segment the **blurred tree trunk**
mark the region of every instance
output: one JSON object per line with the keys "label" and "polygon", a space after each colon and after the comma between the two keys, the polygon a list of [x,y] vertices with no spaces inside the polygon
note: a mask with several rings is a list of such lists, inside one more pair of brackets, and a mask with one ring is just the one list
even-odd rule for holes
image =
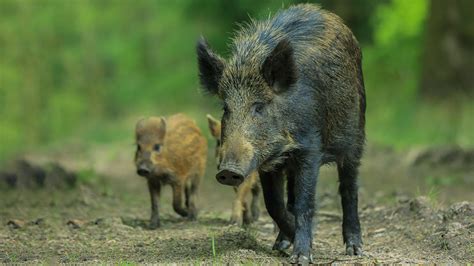
{"label": "blurred tree trunk", "polygon": [[450,1],[442,0],[431,0],[431,5],[428,17],[422,64],[421,93],[422,98],[427,99],[442,99],[446,97],[457,97],[474,96],[474,14],[472,13],[474,9],[474,1],[470,0],[454,0]]}
{"label": "blurred tree trunk", "polygon": [[[341,17],[354,33],[359,42],[366,43],[372,42],[373,38],[373,30],[374,25],[371,21],[378,5],[387,3],[390,0],[353,0],[349,1],[345,0],[320,0],[322,7],[331,11]],[[301,0],[300,2],[306,2],[308,1]]]}

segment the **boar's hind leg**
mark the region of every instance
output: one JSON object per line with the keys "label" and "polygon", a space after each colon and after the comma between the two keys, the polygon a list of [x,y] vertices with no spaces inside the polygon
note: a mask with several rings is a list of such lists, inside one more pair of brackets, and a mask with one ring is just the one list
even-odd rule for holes
{"label": "boar's hind leg", "polygon": [[184,217],[186,217],[188,216],[188,212],[187,210],[183,208],[183,204],[182,199],[183,201],[184,184],[178,183],[180,184],[174,184],[172,185],[173,189],[173,208],[175,211],[175,212]]}
{"label": "boar's hind leg", "polygon": [[359,217],[358,214],[358,193],[357,178],[358,172],[357,168],[359,163],[350,162],[346,160],[337,164],[340,184],[339,187],[339,194],[340,192],[343,211],[343,222],[342,227],[344,244],[346,244],[346,255],[362,255],[362,246]]}
{"label": "boar's hind leg", "polygon": [[281,172],[272,172],[268,173],[260,173],[260,176],[265,204],[268,212],[272,218],[276,223],[280,229],[280,233],[276,240],[274,245],[274,249],[281,250],[285,249],[280,249],[280,243],[285,235],[285,239],[293,239],[295,231],[294,217],[291,213],[287,211],[284,201],[283,177]]}
{"label": "boar's hind leg", "polygon": [[159,196],[160,198],[161,185],[159,181],[154,181],[148,180],[148,186],[150,195],[151,203],[151,215],[149,228],[151,229],[155,229],[159,227],[160,225],[159,211],[158,200]]}

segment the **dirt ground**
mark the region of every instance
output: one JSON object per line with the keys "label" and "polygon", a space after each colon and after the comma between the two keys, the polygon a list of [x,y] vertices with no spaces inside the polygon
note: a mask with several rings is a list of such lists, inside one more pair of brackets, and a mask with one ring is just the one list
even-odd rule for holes
{"label": "dirt ground", "polygon": [[[162,227],[156,230],[147,230],[150,205],[145,180],[135,175],[132,163],[133,148],[128,144],[110,146],[97,146],[92,149],[72,145],[66,153],[63,148],[46,153],[28,154],[26,158],[39,164],[52,161],[59,162],[69,169],[95,175],[90,181],[80,183],[74,188],[38,189],[0,189],[0,263],[20,262],[35,263],[71,262],[102,263],[286,263],[289,255],[270,250],[276,236],[271,219],[264,212],[257,222],[246,228],[228,224],[233,193],[233,189],[218,184],[213,177],[215,166],[212,159],[209,163],[208,172],[203,183],[199,200],[201,211],[197,221],[190,222],[177,216],[171,208],[169,187],[163,192],[161,204]],[[318,212],[315,219],[313,249],[315,263],[474,263],[474,183],[472,153],[455,147],[430,149],[422,148],[405,152],[397,152],[387,148],[369,146],[361,169],[360,212],[364,245],[364,255],[356,258],[343,255],[344,247],[341,234],[341,211],[337,189],[337,178],[332,166],[322,168],[317,195]]]}

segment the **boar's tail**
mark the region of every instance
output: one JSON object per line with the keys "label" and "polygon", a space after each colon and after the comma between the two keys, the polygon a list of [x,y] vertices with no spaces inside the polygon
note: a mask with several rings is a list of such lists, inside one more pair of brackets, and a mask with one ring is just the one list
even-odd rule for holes
{"label": "boar's tail", "polygon": [[366,97],[364,81],[363,77],[362,66],[362,55],[360,51],[359,50],[360,56],[358,62],[359,68],[358,66],[359,74],[358,72],[359,86],[358,90],[359,98],[359,107],[360,111],[359,116],[360,116],[359,120],[361,130],[364,130],[365,126],[365,122],[366,104]]}

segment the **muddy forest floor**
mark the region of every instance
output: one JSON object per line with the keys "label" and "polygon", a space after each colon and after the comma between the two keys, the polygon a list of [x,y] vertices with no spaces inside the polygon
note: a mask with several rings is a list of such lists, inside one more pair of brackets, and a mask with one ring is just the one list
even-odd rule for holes
{"label": "muddy forest floor", "polygon": [[[171,208],[169,187],[164,189],[161,204],[162,227],[156,230],[147,230],[150,203],[148,193],[144,180],[135,175],[132,163],[133,147],[125,143],[121,146],[98,146],[93,149],[71,146],[66,153],[61,149],[25,156],[38,164],[56,160],[69,169],[95,176],[89,179],[82,174],[83,181],[72,189],[4,189],[0,191],[0,263],[18,262],[37,263],[70,262],[93,263],[257,263],[286,263],[288,255],[270,250],[275,237],[271,220],[264,211],[257,222],[245,228],[228,224],[233,193],[232,189],[218,184],[213,177],[215,166],[211,159],[202,187],[199,201],[201,211],[197,221],[190,222],[177,216]],[[474,154],[455,147],[415,150],[399,152],[386,148],[368,147],[361,170],[360,187],[360,209],[365,255],[358,257],[344,256],[341,232],[341,211],[337,189],[337,179],[334,167],[326,166],[322,169],[318,187],[317,200],[318,209],[314,228],[313,251],[315,263],[474,263]]]}

